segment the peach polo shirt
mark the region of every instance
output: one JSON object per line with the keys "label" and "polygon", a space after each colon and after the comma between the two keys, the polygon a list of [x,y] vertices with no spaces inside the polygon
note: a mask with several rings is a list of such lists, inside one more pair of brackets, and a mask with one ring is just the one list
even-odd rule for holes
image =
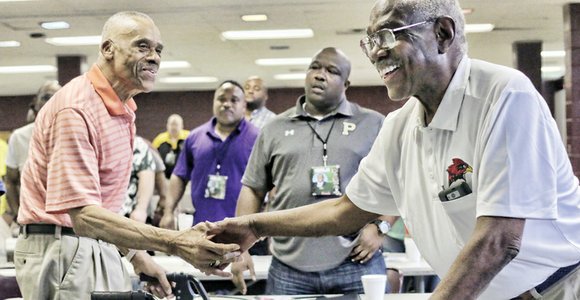
{"label": "peach polo shirt", "polygon": [[72,227],[71,219],[67,213],[69,209],[90,205],[98,205],[115,213],[119,211],[125,198],[131,169],[132,147],[135,131],[135,116],[136,104],[132,98],[123,104],[97,65],[93,65],[89,72],[74,79],[57,92],[40,111],[36,119],[27,161],[22,172],[20,206],[18,220],[19,224],[48,223]]}

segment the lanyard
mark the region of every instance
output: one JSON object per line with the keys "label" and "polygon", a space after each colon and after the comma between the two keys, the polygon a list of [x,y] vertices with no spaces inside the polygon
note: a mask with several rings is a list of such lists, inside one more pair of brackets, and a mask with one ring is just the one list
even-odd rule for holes
{"label": "lanyard", "polygon": [[216,161],[216,175],[220,175],[220,173],[222,161],[227,153],[228,153],[229,146],[231,145],[232,141],[235,137],[236,136],[232,136],[236,133],[232,132],[226,139],[225,141],[221,141],[221,139],[219,139],[220,143],[219,141],[216,146],[216,141],[212,141],[213,145],[212,146],[212,150],[214,154]]}
{"label": "lanyard", "polygon": [[327,156],[328,158],[327,151],[327,143],[329,139],[330,133],[331,133],[336,121],[336,118],[333,118],[333,121],[325,139],[323,140],[321,137],[313,127],[310,123],[309,121],[306,121],[308,125],[315,135],[320,142],[322,142],[323,146],[323,166],[326,167],[327,165]]}

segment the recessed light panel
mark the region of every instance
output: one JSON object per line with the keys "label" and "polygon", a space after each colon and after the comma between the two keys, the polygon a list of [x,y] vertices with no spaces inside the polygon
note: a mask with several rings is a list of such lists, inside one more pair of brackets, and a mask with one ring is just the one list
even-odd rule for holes
{"label": "recessed light panel", "polygon": [[269,39],[280,39],[303,38],[310,38],[314,36],[312,29],[285,29],[281,30],[259,30],[237,31],[230,31],[222,32],[222,37],[227,40],[246,40]]}
{"label": "recessed light panel", "polygon": [[66,37],[62,37],[46,38],[44,42],[57,46],[69,46],[92,45],[99,45],[101,41],[101,36],[100,35],[96,36],[84,36]]}
{"label": "recessed light panel", "polygon": [[49,30],[66,29],[70,28],[70,26],[67,22],[61,21],[55,21],[53,22],[44,22],[40,23],[40,26],[45,29]]}
{"label": "recessed light panel", "polygon": [[8,74],[29,73],[43,73],[56,72],[57,70],[58,69],[54,66],[50,65],[25,65],[21,66],[0,66],[0,74]]}

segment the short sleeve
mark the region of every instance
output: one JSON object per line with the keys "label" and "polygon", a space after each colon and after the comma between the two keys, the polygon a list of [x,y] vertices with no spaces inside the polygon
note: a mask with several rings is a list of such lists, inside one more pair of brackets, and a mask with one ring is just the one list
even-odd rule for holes
{"label": "short sleeve", "polygon": [[13,169],[19,169],[19,170],[23,167],[18,163],[22,160],[21,155],[26,155],[26,153],[22,153],[18,149],[18,143],[20,142],[14,134],[10,136],[8,143],[8,150],[5,163],[7,167],[9,167]]}
{"label": "short sleeve", "polygon": [[191,173],[194,167],[194,161],[193,148],[192,144],[194,143],[195,137],[194,135],[190,135],[184,142],[182,150],[179,155],[173,171],[173,174],[179,177],[183,180],[188,181],[190,180]]}
{"label": "short sleeve", "polygon": [[346,189],[346,194],[353,203],[361,209],[383,215],[399,215],[399,214],[389,182],[389,165],[393,161],[386,155],[393,155],[390,149],[387,149],[387,140],[390,135],[384,123],[368,155],[361,161],[358,172],[354,175]]}
{"label": "short sleeve", "polygon": [[547,107],[539,95],[534,91],[508,90],[495,109],[489,122],[489,135],[482,152],[479,175],[477,181],[478,187],[477,194],[478,198],[477,211],[478,216],[484,215],[527,218],[552,219],[557,217],[557,172],[559,160],[558,153],[562,153],[560,136]]}
{"label": "short sleeve", "polygon": [[271,173],[272,167],[270,164],[270,152],[266,142],[269,130],[266,127],[259,135],[252,149],[248,163],[242,179],[242,184],[258,191],[265,193],[269,191],[273,186]]}
{"label": "short sleeve", "polygon": [[148,170],[155,171],[156,166],[154,161],[152,152],[149,147],[144,141],[140,139],[135,139],[135,147],[137,151],[134,151],[133,170],[137,173],[141,171]]}

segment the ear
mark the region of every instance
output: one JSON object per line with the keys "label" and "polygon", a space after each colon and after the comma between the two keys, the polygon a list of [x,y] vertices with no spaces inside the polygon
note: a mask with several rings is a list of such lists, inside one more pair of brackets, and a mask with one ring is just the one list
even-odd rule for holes
{"label": "ear", "polygon": [[438,45],[438,50],[439,54],[446,53],[452,45],[455,37],[455,21],[451,17],[443,16],[445,17],[440,17],[435,21],[435,25],[434,27],[436,38]]}
{"label": "ear", "polygon": [[348,87],[350,86],[350,81],[348,80],[346,80],[344,84],[345,88],[345,90],[349,88]]}
{"label": "ear", "polygon": [[111,40],[107,40],[103,42],[102,42],[100,46],[100,51],[104,58],[105,58],[108,60],[112,59],[114,55],[113,56],[114,52],[113,50],[114,44]]}

